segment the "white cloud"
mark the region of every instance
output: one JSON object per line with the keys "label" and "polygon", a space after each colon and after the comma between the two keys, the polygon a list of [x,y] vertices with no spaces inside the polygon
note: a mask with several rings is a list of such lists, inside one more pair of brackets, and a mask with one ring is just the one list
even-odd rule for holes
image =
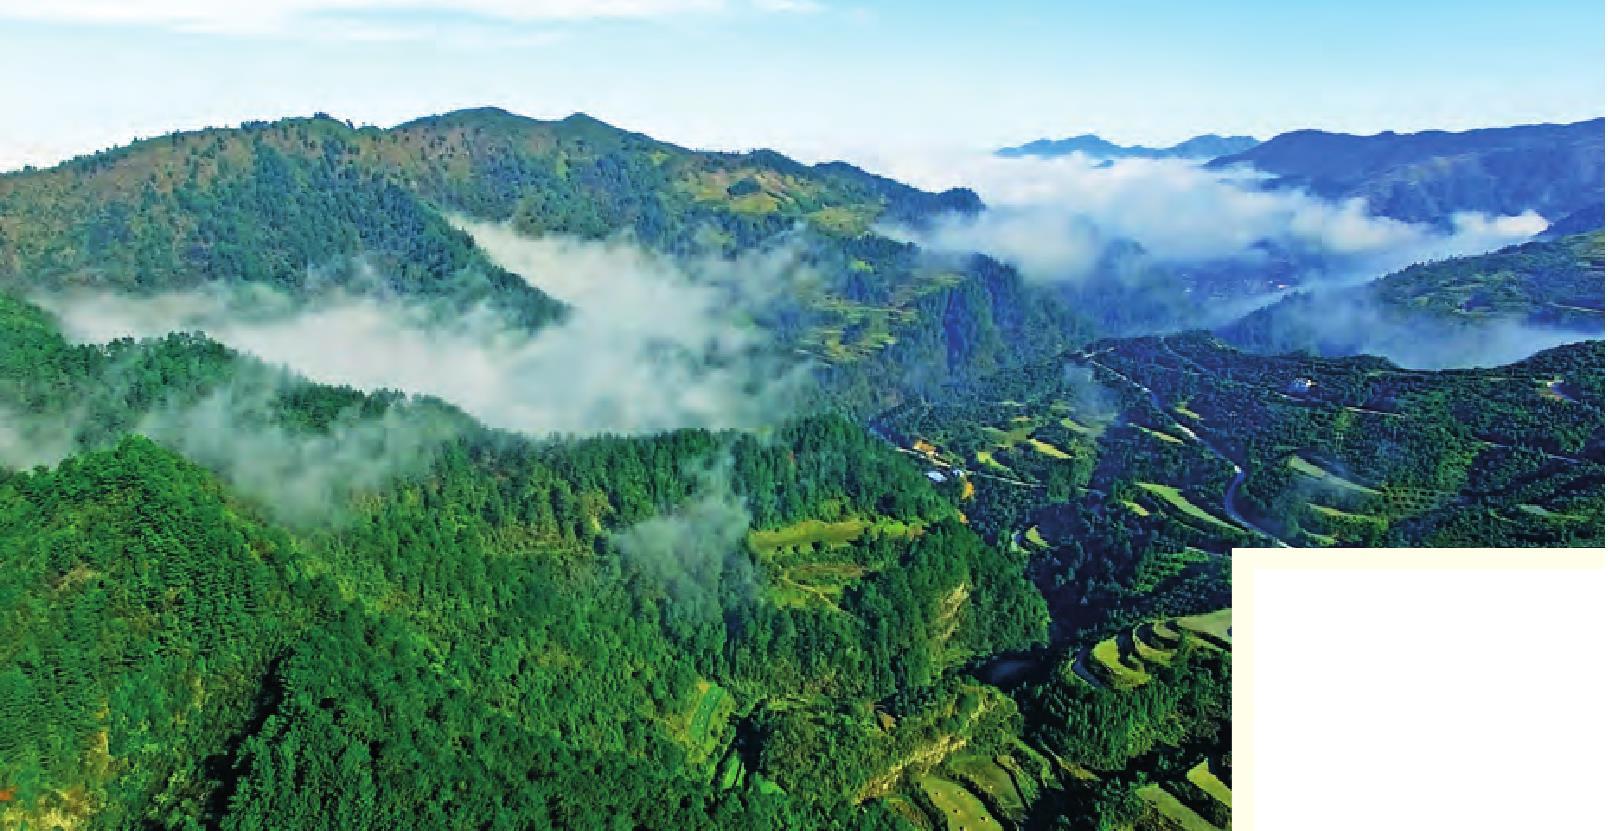
{"label": "white cloud", "polygon": [[753,0],[753,5],[762,11],[789,13],[816,13],[826,10],[823,5],[813,0]]}
{"label": "white cloud", "polygon": [[662,587],[671,599],[683,605],[683,614],[691,613],[712,622],[720,620],[719,589],[752,591],[754,576],[744,543],[752,518],[744,500],[736,493],[731,480],[731,457],[723,454],[698,475],[698,488],[691,497],[667,513],[645,519],[612,535],[612,540],[620,551],[641,573]]}
{"label": "white cloud", "polygon": [[277,385],[256,379],[224,386],[199,401],[183,405],[168,402],[145,414],[134,430],[213,470],[244,493],[271,506],[283,520],[309,521],[336,517],[355,493],[380,487],[394,477],[426,469],[440,446],[456,432],[456,425],[432,413],[397,403],[376,418],[360,418],[351,413],[341,414],[321,432],[292,430],[263,418],[272,411]]}
{"label": "white cloud", "polygon": [[1453,233],[1371,214],[1363,200],[1327,201],[1299,191],[1258,189],[1254,171],[1211,171],[1189,161],[1131,159],[1096,165],[1080,155],[1049,159],[1005,159],[972,155],[955,158],[889,159],[893,175],[932,189],[965,185],[977,190],[991,209],[976,217],[951,217],[915,238],[933,248],[989,252],[1019,266],[1028,276],[1046,279],[1080,279],[1089,275],[1107,241],[1131,240],[1140,244],[1154,260],[1172,263],[1260,259],[1265,243],[1345,262],[1350,276],[1364,270],[1379,274],[1417,261],[1485,251],[1528,238],[1544,229],[1546,221],[1532,212],[1508,218],[1463,213],[1453,218]]}
{"label": "white cloud", "polygon": [[1382,303],[1366,295],[1344,291],[1315,293],[1311,301],[1273,307],[1275,332],[1288,333],[1266,351],[1274,352],[1308,350],[1327,355],[1369,354],[1384,357],[1402,367],[1414,369],[1441,369],[1499,366],[1515,362],[1548,348],[1603,336],[1601,330],[1544,326],[1513,318],[1451,320]]}
{"label": "white cloud", "polygon": [[767,423],[785,411],[801,377],[795,365],[783,363],[765,333],[747,319],[768,297],[809,273],[788,250],[696,263],[686,269],[629,243],[521,238],[500,226],[464,224],[497,262],[572,306],[565,321],[530,333],[483,309],[464,314],[396,298],[347,295],[305,306],[259,293],[192,292],[149,297],[97,294],[41,296],[37,301],[56,312],[71,338],[98,343],[119,336],[152,336],[175,330],[201,330],[217,340],[318,381],[370,389],[391,388],[443,398],[493,426],[536,434],[646,433],[682,427],[746,427]]}
{"label": "white cloud", "polygon": [[[598,19],[641,19],[720,11],[728,7],[726,0],[459,0],[449,3],[438,0],[260,0],[236,3],[201,0],[0,0],[0,18],[74,24],[155,26],[189,32],[232,34],[279,34],[310,25],[327,25],[330,18],[382,16],[389,13],[473,16],[512,24],[556,23]],[[779,11],[781,6],[809,5],[778,0],[757,5]]]}
{"label": "white cloud", "polygon": [[42,419],[0,404],[0,465],[26,469],[39,465],[52,465],[71,454],[76,448],[73,432],[74,424],[71,419]]}

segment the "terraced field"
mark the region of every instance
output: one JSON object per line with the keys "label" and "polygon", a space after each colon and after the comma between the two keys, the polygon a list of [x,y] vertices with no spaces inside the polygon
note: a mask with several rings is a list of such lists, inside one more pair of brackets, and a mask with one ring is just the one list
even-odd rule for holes
{"label": "terraced field", "polygon": [[859,538],[869,524],[865,519],[851,518],[843,521],[832,522],[810,519],[783,528],[751,531],[748,538],[751,548],[761,554],[786,550],[791,551],[803,546],[818,543],[830,546],[847,544]]}
{"label": "terraced field", "polygon": [[676,725],[675,734],[681,737],[689,749],[692,760],[697,763],[711,762],[723,748],[727,723],[736,708],[736,702],[729,692],[719,685],[708,680],[700,680],[695,687],[696,693],[692,709],[686,714],[684,722]]}
{"label": "terraced field", "polygon": [[1114,831],[1223,831],[1231,825],[1232,797],[1226,733],[1201,742],[1202,734],[1168,727],[1188,709],[1172,710],[1183,674],[1202,666],[1222,666],[1232,646],[1232,613],[1228,608],[1208,613],[1142,623],[1077,652],[1061,664],[1052,688],[1065,688],[1075,700],[1094,702],[1118,712],[1131,707],[1141,718],[1110,737],[1120,749],[1115,756],[1077,756],[1088,753],[1089,746],[1063,737],[1091,736],[1089,725],[1069,724],[1064,733],[1049,732],[1041,750],[1053,757],[1070,794],[1126,793],[1139,812],[1130,821],[1104,826]]}
{"label": "terraced field", "polygon": [[1002,831],[1003,827],[982,802],[962,785],[945,778],[925,774],[919,780],[921,787],[944,820],[949,831]]}
{"label": "terraced field", "polygon": [[[884,304],[866,303],[835,295],[825,295],[814,300],[810,307],[818,322],[808,333],[800,345],[803,350],[832,364],[850,364],[863,360],[900,341],[901,335],[920,323],[923,316],[916,303],[927,295],[949,289],[963,282],[965,278],[958,274],[939,272],[915,275],[888,295]],[[820,229],[853,236],[864,231],[866,220],[864,212],[830,208],[809,216]],[[768,194],[758,193],[736,201],[734,210],[765,213],[774,211],[776,204]],[[863,260],[855,260],[850,269],[865,274],[875,273],[875,266]]]}
{"label": "terraced field", "polygon": [[1133,579],[1134,590],[1141,592],[1153,592],[1171,580],[1183,576],[1192,569],[1209,562],[1213,559],[1213,555],[1198,548],[1186,546],[1181,550],[1160,554],[1145,558],[1135,573]]}
{"label": "terraced field", "polygon": [[1174,622],[1179,628],[1204,637],[1207,641],[1226,648],[1231,643],[1232,617],[1231,610],[1225,609],[1206,614],[1179,618]]}
{"label": "terraced field", "polygon": [[1547,519],[1553,519],[1574,522],[1581,522],[1590,521],[1590,517],[1578,514],[1556,512],[1535,504],[1526,503],[1518,506],[1520,510],[1532,515]]}
{"label": "terraced field", "polygon": [[1010,757],[991,758],[979,756],[966,756],[953,759],[948,766],[957,779],[965,783],[976,793],[985,797],[996,805],[999,812],[1008,817],[1024,816],[1028,808],[1016,780],[1000,761]]}
{"label": "terraced field", "polygon": [[[1099,342],[1073,355],[1073,363],[1090,368],[1101,385],[1120,396],[1121,421],[1136,428],[1100,440],[1101,465],[1089,488],[1126,500],[1123,477],[1180,489],[1200,507],[1242,528],[1252,526],[1263,535],[1293,544],[1360,545],[1600,545],[1601,375],[1601,344],[1584,343],[1543,351],[1512,365],[1466,370],[1408,370],[1374,358],[1312,358],[1297,354],[1257,355],[1239,352],[1207,335],[1189,334]],[[1198,539],[1183,530],[1177,540],[1219,552],[1238,543],[1218,524],[1200,529],[1216,539]],[[1237,483],[1226,491],[1220,511],[1214,493],[1222,466],[1207,466],[1196,448],[1232,466]],[[1560,514],[1583,513],[1595,522],[1579,524],[1520,507],[1526,503]],[[1166,530],[1164,524],[1112,505],[1127,523]],[[1582,495],[1585,511],[1551,501],[1555,494]],[[1200,519],[1180,506],[1179,520]]]}
{"label": "terraced field", "polygon": [[861,547],[855,544],[867,538],[895,537],[913,539],[922,533],[923,528],[883,517],[872,519],[853,517],[833,522],[811,519],[781,528],[750,531],[748,544],[765,566],[769,579],[765,593],[779,605],[796,608],[817,607],[836,609],[844,591],[873,572],[881,570],[886,564],[864,561]]}
{"label": "terraced field", "polygon": [[1209,648],[1232,649],[1232,613],[1228,608],[1215,612],[1137,625],[1130,630],[1098,642],[1088,650],[1084,668],[1102,686],[1120,690],[1131,690],[1150,682],[1151,674],[1146,667],[1168,665],[1182,638],[1188,636]]}
{"label": "terraced field", "polygon": [[1132,426],[1155,439],[1166,443],[1182,445],[1184,440],[1175,436],[1138,424],[1133,424]]}
{"label": "terraced field", "polygon": [[1208,524],[1209,526],[1237,534],[1239,529],[1194,504],[1177,487],[1149,482],[1137,482],[1137,486],[1157,497],[1186,516]]}
{"label": "terraced field", "polygon": [[1389,519],[1383,516],[1354,513],[1316,503],[1308,503],[1311,509],[1322,521],[1320,525],[1322,529],[1349,536],[1361,533],[1381,533],[1389,526]]}
{"label": "terraced field", "polygon": [[1132,689],[1150,682],[1151,677],[1143,668],[1143,663],[1130,652],[1125,655],[1118,638],[1113,637],[1100,642],[1092,649],[1090,654],[1096,674],[1103,678],[1111,688],[1121,690]]}
{"label": "terraced field", "polygon": [[1221,780],[1212,770],[1207,760],[1203,760],[1187,773],[1188,780],[1225,807],[1232,807],[1232,793],[1230,787]]}
{"label": "terraced field", "polygon": [[919,827],[935,831],[954,831],[960,829],[995,831],[1024,827],[1032,805],[1048,790],[1059,789],[1054,762],[1018,739],[998,755],[989,755],[951,747],[949,756],[911,779],[914,791],[890,793],[884,798],[889,805]]}
{"label": "terraced field", "polygon": [[1155,824],[1163,828],[1172,829],[1176,831],[1222,831],[1218,827],[1187,806],[1161,785],[1151,784],[1139,788],[1136,792],[1138,796],[1161,820]]}
{"label": "terraced field", "polygon": [[1028,440],[1034,428],[1032,420],[1019,416],[1012,419],[1013,423],[1006,429],[986,426],[982,428],[982,434],[1003,448],[1009,449],[1020,443]]}
{"label": "terraced field", "polygon": [[1339,490],[1367,496],[1378,496],[1380,491],[1357,483],[1326,470],[1298,455],[1292,455],[1286,460],[1289,467],[1309,478]]}
{"label": "terraced field", "polygon": [[1091,425],[1085,424],[1071,417],[1062,417],[1059,421],[1060,425],[1067,429],[1086,436],[1093,437],[1097,437],[1104,432],[1104,425]]}
{"label": "terraced field", "polygon": [[1065,460],[1073,458],[1071,454],[1048,442],[1035,438],[1028,438],[1027,443],[1032,449],[1051,458]]}

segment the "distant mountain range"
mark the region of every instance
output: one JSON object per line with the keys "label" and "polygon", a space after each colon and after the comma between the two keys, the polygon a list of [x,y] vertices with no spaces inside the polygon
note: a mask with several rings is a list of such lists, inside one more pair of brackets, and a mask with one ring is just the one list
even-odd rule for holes
{"label": "distant mountain range", "polygon": [[1040,139],[1019,146],[1003,148],[995,152],[997,156],[1008,158],[1034,157],[1051,158],[1080,153],[1092,159],[1103,160],[1126,158],[1146,158],[1150,159],[1173,158],[1203,160],[1248,151],[1260,142],[1251,136],[1222,136],[1214,134],[1199,135],[1168,147],[1125,146],[1116,144],[1091,133],[1079,136],[1061,139]]}
{"label": "distant mountain range", "polygon": [[1282,134],[1259,145],[1209,162],[1215,169],[1247,164],[1273,176],[1265,185],[1271,189],[1300,188],[1329,199],[1364,198],[1373,212],[1405,221],[1447,223],[1455,211],[1475,211],[1511,215],[1533,210],[1553,221],[1603,203],[1604,157],[1604,120],[1599,118],[1566,125],[1547,124],[1471,130],[1464,132],[1429,131],[1407,134],[1390,132],[1363,136],[1303,130]]}

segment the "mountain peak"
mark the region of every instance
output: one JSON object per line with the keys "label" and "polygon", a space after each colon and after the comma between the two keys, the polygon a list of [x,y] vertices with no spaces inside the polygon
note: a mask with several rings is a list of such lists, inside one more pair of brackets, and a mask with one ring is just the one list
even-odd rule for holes
{"label": "mountain peak", "polygon": [[404,128],[432,125],[439,126],[456,126],[505,124],[529,124],[540,123],[535,119],[515,113],[502,108],[488,105],[479,107],[465,108],[414,119],[397,126]]}
{"label": "mountain peak", "polygon": [[578,111],[562,119],[561,123],[576,125],[593,125],[607,127],[613,126],[587,113]]}

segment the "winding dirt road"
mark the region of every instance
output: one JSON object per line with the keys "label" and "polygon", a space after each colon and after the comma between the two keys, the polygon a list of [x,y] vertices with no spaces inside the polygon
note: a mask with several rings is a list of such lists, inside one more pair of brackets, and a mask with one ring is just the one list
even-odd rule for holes
{"label": "winding dirt road", "polygon": [[1278,547],[1291,547],[1276,534],[1258,525],[1243,515],[1236,505],[1238,493],[1247,475],[1244,469],[1212,442],[1180,422],[1172,416],[1154,391],[1127,375],[1095,359],[1099,353],[1081,354],[1085,361],[1104,370],[1145,394],[1157,411],[1167,418],[1178,431],[1191,437],[1210,453],[1232,467],[1234,474],[1224,493],[1222,503],[1225,514],[1238,526],[1249,533],[1269,539]]}

